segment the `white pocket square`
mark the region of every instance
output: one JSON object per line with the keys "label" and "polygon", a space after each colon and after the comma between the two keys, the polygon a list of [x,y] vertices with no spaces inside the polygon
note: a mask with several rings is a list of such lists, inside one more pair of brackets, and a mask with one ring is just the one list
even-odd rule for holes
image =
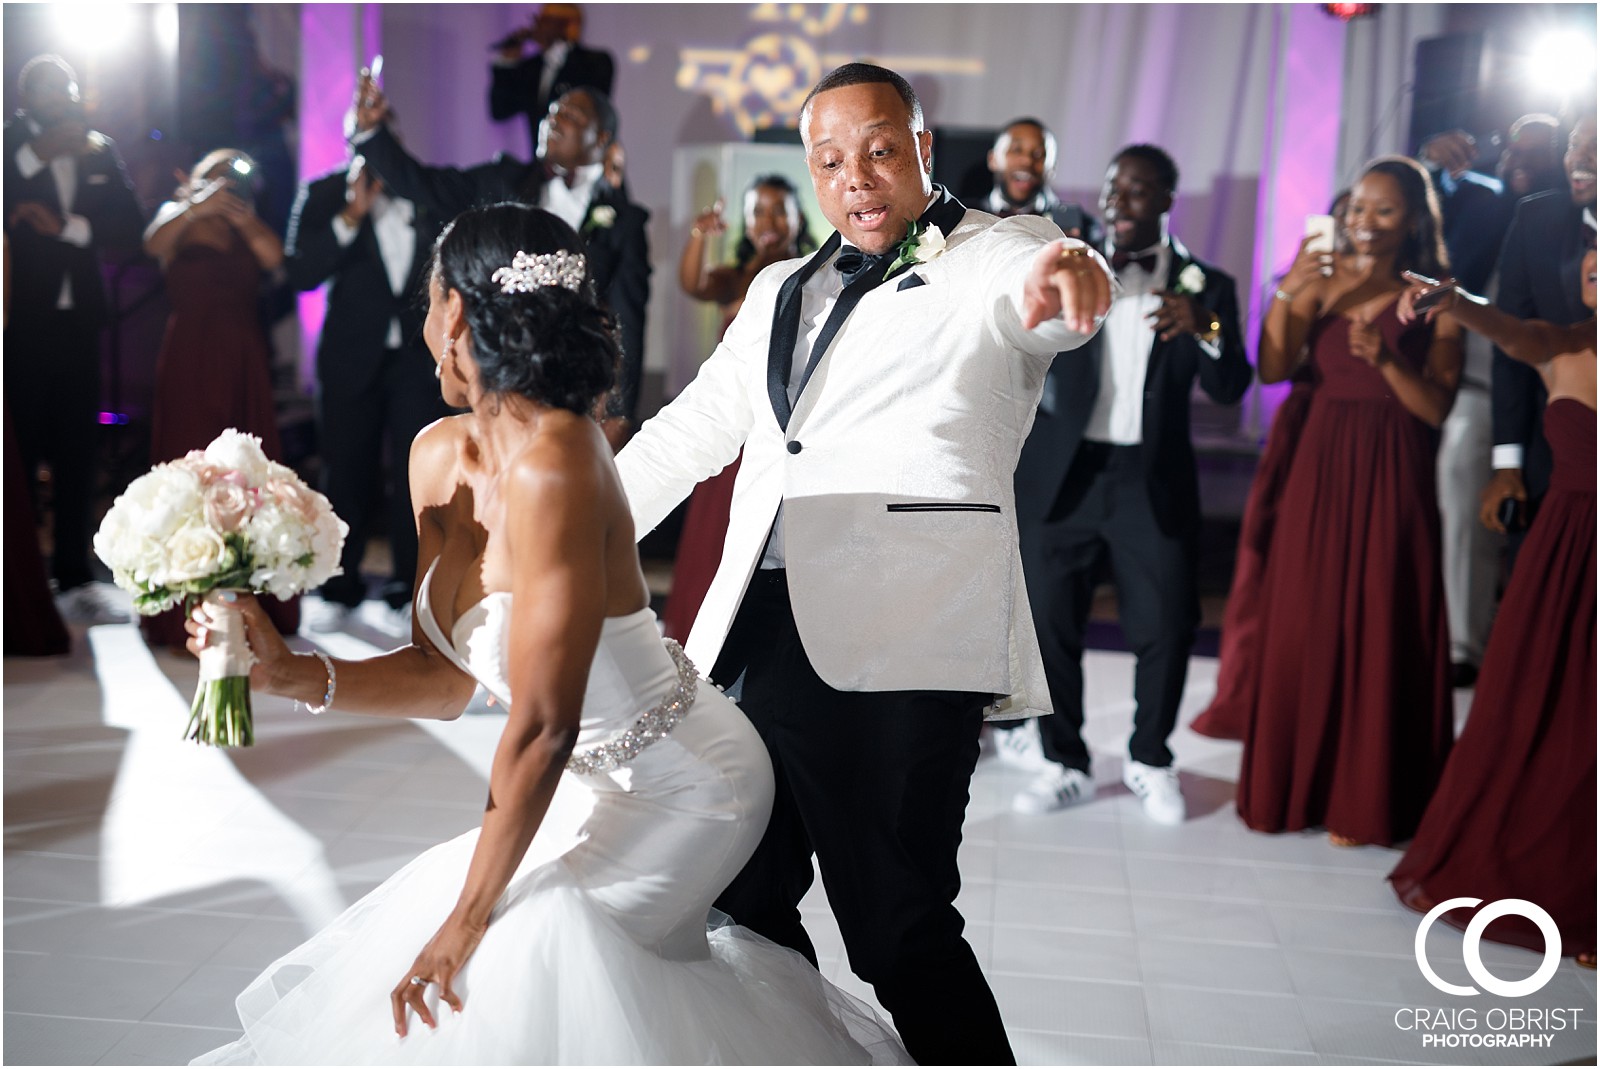
{"label": "white pocket square", "polygon": [[86,177],[86,183],[90,185],[101,185],[106,184],[109,180],[109,176],[104,174],[92,174]]}

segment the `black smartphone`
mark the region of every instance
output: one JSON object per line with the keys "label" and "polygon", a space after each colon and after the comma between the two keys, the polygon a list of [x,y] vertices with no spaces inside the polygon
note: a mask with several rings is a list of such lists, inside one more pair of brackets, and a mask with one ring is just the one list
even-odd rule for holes
{"label": "black smartphone", "polygon": [[1497,510],[1497,518],[1507,532],[1515,532],[1523,530],[1527,526],[1526,509],[1526,502],[1515,497],[1507,497],[1501,500]]}
{"label": "black smartphone", "polygon": [[1086,217],[1081,207],[1075,204],[1063,204],[1054,209],[1051,213],[1054,220],[1064,233],[1070,236],[1075,236],[1081,239],[1086,237]]}
{"label": "black smartphone", "polygon": [[1424,311],[1438,304],[1453,291],[1453,286],[1441,286],[1425,291],[1414,300],[1412,306],[1414,310],[1419,312]]}

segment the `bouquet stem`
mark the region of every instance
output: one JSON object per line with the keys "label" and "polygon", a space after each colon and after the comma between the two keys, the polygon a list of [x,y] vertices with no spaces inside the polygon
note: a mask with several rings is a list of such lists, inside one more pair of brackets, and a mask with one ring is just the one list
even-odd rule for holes
{"label": "bouquet stem", "polygon": [[185,737],[198,743],[229,748],[253,745],[254,736],[248,671],[254,659],[247,642],[243,618],[234,604],[224,599],[222,590],[212,590],[202,598],[213,618],[208,645],[200,654],[200,676]]}
{"label": "bouquet stem", "polygon": [[185,738],[204,744],[223,747],[241,747],[253,745],[253,724],[249,683],[248,677],[235,676],[209,681],[201,679],[191,706],[191,715]]}

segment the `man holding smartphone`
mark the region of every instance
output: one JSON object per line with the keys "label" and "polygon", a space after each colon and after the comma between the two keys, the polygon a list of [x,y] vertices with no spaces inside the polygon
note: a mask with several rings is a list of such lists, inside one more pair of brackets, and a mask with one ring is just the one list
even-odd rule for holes
{"label": "man holding smartphone", "polygon": [[28,61],[18,78],[22,110],[5,124],[4,179],[5,229],[11,262],[9,315],[5,329],[5,385],[23,466],[33,489],[41,461],[51,469],[53,528],[52,569],[63,615],[72,622],[105,623],[127,618],[105,599],[103,585],[92,582],[90,554],[100,395],[100,337],[111,315],[100,268],[102,250],[137,250],[145,219],[122,160],[111,140],[90,128],[74,72],[59,56],[43,55]]}
{"label": "man holding smartphone", "polygon": [[[1568,188],[1531,196],[1518,203],[1501,252],[1496,306],[1519,319],[1535,318],[1566,326],[1592,314],[1582,303],[1580,274],[1583,254],[1595,245],[1596,166],[1596,120],[1592,109],[1573,124],[1564,161]],[[1516,362],[1497,350],[1493,356],[1492,383],[1495,473],[1483,495],[1480,515],[1485,526],[1508,533],[1509,566],[1513,564],[1521,538],[1547,487],[1551,461],[1541,428],[1546,392],[1536,369]]]}

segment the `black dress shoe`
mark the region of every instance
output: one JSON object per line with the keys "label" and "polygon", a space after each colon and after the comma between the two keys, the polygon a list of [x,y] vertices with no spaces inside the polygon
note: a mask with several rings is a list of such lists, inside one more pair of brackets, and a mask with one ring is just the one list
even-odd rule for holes
{"label": "black dress shoe", "polygon": [[1474,687],[1478,674],[1478,668],[1470,663],[1464,662],[1456,662],[1451,665],[1450,680],[1453,689],[1465,689]]}

